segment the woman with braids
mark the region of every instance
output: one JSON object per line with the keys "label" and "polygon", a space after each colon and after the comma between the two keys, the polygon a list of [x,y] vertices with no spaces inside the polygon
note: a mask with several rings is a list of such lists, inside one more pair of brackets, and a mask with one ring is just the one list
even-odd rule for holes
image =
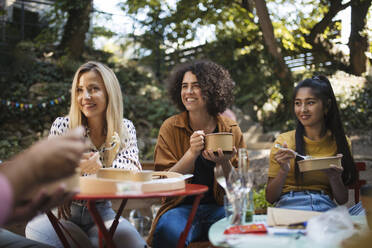
{"label": "woman with braids", "polygon": [[[182,64],[174,68],[168,80],[169,93],[172,100],[182,112],[165,120],[160,129],[154,156],[155,170],[167,170],[185,174],[194,174],[191,183],[207,185],[209,189],[202,199],[186,241],[186,247],[191,241],[206,240],[209,228],[213,223],[224,217],[223,198],[224,192],[222,188],[216,184],[213,168],[219,163],[226,171],[230,171],[233,166],[237,166],[236,149],[244,146],[242,133],[237,123],[221,114],[233,100],[233,88],[234,84],[227,70],[211,61],[195,61],[190,63]],[[153,248],[164,247],[176,247],[179,237],[185,226],[192,207],[194,197],[185,197],[166,201],[159,211],[154,221],[148,242]],[[224,154],[220,148],[217,155],[208,150],[204,150],[204,141],[206,133],[229,132],[234,134],[234,152],[230,154]]]}
{"label": "woman with braids", "polygon": [[[129,170],[142,170],[138,158],[138,151],[135,128],[130,120],[123,118],[123,104],[122,95],[119,83],[113,71],[101,63],[91,61],[80,66],[74,77],[71,90],[71,104],[68,116],[56,118],[51,128],[49,136],[58,136],[65,135],[67,131],[81,125],[85,127],[85,135],[90,147],[90,152],[84,154],[79,166],[83,175],[95,174],[100,168],[105,167],[123,168]],[[70,244],[74,246],[78,243],[80,247],[98,247],[98,231],[84,201],[73,201],[59,209],[59,214],[65,219],[61,221],[64,230],[68,230],[71,235],[66,235]],[[56,247],[63,247],[45,214],[29,222],[26,228],[26,237]],[[146,243],[132,225],[122,217],[113,238],[115,244],[119,247],[145,247]],[[110,225],[114,219],[116,214],[111,207],[111,201],[102,200],[96,202],[96,207],[106,225]]]}
{"label": "woman with braids", "polygon": [[[280,134],[274,144],[279,144],[282,148],[274,145],[271,151],[266,196],[267,202],[274,203],[276,207],[302,210],[325,211],[335,207],[339,204],[345,204],[348,200],[348,186],[355,181],[356,171],[350,148],[350,143],[345,135],[334,93],[329,80],[324,76],[316,76],[310,79],[306,79],[298,84],[294,90],[294,110],[297,121],[297,126],[295,130]],[[295,156],[294,150],[300,154],[316,157],[324,157],[342,154],[342,166],[331,165],[330,169],[305,172],[301,173],[297,161],[302,159]],[[350,213],[357,214],[363,209],[356,205]]]}

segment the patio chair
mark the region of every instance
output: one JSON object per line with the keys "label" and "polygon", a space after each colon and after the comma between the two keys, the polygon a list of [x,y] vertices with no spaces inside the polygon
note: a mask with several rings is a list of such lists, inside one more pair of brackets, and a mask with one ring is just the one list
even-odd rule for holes
{"label": "patio chair", "polygon": [[353,189],[354,191],[354,195],[355,203],[356,205],[359,201],[360,195],[360,189],[365,183],[366,185],[366,180],[361,180],[360,177],[360,171],[365,171],[366,169],[366,163],[364,162],[355,162],[356,170],[357,171],[356,176],[356,180],[354,184],[350,186],[349,185],[349,189]]}

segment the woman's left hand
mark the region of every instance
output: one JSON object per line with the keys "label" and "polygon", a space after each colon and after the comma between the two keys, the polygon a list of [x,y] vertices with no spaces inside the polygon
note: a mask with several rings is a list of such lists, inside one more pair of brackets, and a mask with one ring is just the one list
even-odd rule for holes
{"label": "woman's left hand", "polygon": [[332,164],[331,164],[329,169],[326,169],[325,172],[330,180],[341,177],[343,171],[343,167],[341,166],[336,165]]}
{"label": "woman's left hand", "polygon": [[228,154],[224,154],[222,150],[223,149],[218,148],[217,152],[219,153],[216,156],[212,150],[205,150],[202,152],[202,156],[206,159],[214,162],[217,164],[223,164],[229,161],[237,152],[236,148],[234,146],[232,153]]}

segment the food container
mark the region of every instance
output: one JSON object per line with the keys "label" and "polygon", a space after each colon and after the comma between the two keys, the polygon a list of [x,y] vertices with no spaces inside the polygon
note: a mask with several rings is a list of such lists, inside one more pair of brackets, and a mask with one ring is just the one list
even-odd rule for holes
{"label": "food container", "polygon": [[[106,168],[100,171],[100,178],[97,174],[80,177],[80,194],[112,194],[133,193],[137,194],[142,193],[156,192],[165,191],[180,190],[185,188],[185,181],[183,175],[175,172],[160,171],[152,172],[151,180],[143,181],[138,181],[138,178],[132,176],[139,172],[130,171],[121,169]],[[139,173],[139,175],[148,177],[148,172],[143,173]]]}
{"label": "food container", "polygon": [[342,154],[337,154],[336,156],[328,157],[323,157],[319,158],[315,157],[312,158],[299,161],[298,162],[300,172],[329,169],[331,164],[341,167],[342,166],[341,162],[342,156]]}
{"label": "food container", "polygon": [[101,168],[97,173],[97,178],[110,179],[120,180],[139,181],[139,182],[150,181],[152,180],[152,176],[154,171],[150,170],[134,171],[115,168]]}
{"label": "food container", "polygon": [[215,133],[207,134],[205,140],[205,149],[208,150],[212,150],[213,152],[217,152],[218,148],[221,148],[223,152],[231,153],[233,150],[233,137],[232,133],[222,132],[218,133]]}

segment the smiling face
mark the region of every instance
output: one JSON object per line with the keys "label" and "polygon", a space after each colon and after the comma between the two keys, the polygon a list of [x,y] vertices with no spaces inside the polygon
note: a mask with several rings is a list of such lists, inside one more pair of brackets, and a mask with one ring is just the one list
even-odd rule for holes
{"label": "smiling face", "polygon": [[76,90],[77,96],[78,105],[80,110],[87,119],[99,116],[100,117],[104,117],[106,112],[107,104],[107,92],[102,78],[99,73],[93,70],[85,72],[80,76]]}
{"label": "smiling face", "polygon": [[182,82],[181,94],[182,102],[184,105],[187,111],[193,111],[197,110],[197,111],[202,109],[206,110],[206,100],[203,98],[202,91],[198,82],[196,75],[189,71],[184,74],[184,76]]}
{"label": "smiling face", "polygon": [[294,109],[296,116],[305,128],[310,127],[323,127],[324,123],[325,110],[323,102],[313,94],[313,90],[309,87],[303,87],[298,90],[294,103]]}

